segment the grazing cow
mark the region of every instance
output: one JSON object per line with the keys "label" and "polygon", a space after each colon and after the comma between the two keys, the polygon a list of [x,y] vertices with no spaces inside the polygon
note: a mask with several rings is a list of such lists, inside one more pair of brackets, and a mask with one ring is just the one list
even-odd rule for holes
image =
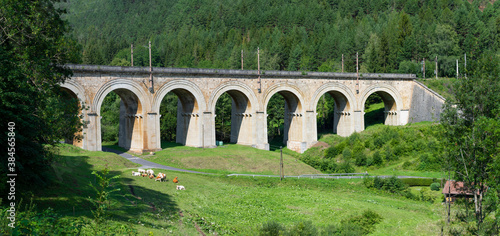
{"label": "grazing cow", "polygon": [[176,190],[185,190],[185,187],[181,185],[177,185],[176,188]]}
{"label": "grazing cow", "polygon": [[139,172],[132,171],[132,176],[139,176],[142,174]]}
{"label": "grazing cow", "polygon": [[154,175],[154,171],[151,169],[149,169],[145,172],[150,175]]}
{"label": "grazing cow", "polygon": [[150,180],[151,179],[155,178],[155,176],[156,175],[152,174],[150,175],[149,176]]}
{"label": "grazing cow", "polygon": [[139,168],[138,171],[140,173],[145,173],[147,172],[143,169]]}
{"label": "grazing cow", "polygon": [[178,183],[178,180],[176,176],[173,180],[174,183]]}
{"label": "grazing cow", "polygon": [[159,173],[156,178],[155,181],[160,181],[161,182],[165,180],[166,176],[167,175],[163,173]]}
{"label": "grazing cow", "polygon": [[141,176],[144,177],[148,176],[148,174],[144,173],[143,172]]}

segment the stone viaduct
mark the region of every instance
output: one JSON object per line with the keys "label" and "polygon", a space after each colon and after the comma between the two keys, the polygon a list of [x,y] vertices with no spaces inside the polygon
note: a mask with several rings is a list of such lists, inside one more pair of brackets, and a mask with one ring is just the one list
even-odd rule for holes
{"label": "stone viaduct", "polygon": [[101,105],[106,95],[112,91],[118,94],[122,101],[120,111],[119,145],[133,152],[147,152],[161,150],[160,135],[160,103],[167,93],[174,92],[178,97],[176,141],[186,146],[199,147],[215,147],[215,110],[217,99],[224,93],[228,93],[232,99],[231,130],[231,142],[269,150],[267,131],[267,118],[266,107],[271,97],[276,94],[282,95],[285,100],[284,144],[289,148],[301,153],[317,142],[316,107],[321,96],[328,92],[335,100],[334,133],[344,136],[364,130],[364,103],[371,94],[378,93],[385,103],[385,125],[403,125],[413,122],[438,119],[445,99],[415,80],[415,75],[405,74],[360,74],[358,81],[356,73],[289,72],[285,71],[263,71],[245,70],[194,69],[174,68],[153,68],[152,72],[146,67],[131,67],[67,65],[73,72],[73,77],[60,86],[81,101],[84,125],[83,130],[83,140],[74,144],[88,150],[101,150]]}

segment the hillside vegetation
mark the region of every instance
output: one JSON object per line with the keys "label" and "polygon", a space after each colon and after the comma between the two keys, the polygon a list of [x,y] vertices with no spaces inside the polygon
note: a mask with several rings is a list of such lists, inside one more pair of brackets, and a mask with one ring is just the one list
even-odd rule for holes
{"label": "hillside vegetation", "polygon": [[341,137],[336,135],[328,134],[322,136],[319,141],[328,144],[328,148],[320,147],[314,147],[307,150],[300,158],[304,162],[326,173],[340,173],[363,172],[367,171],[373,174],[417,175],[431,177],[441,177],[442,165],[444,162],[442,154],[444,147],[441,141],[441,128],[439,124],[428,122],[412,124],[404,126],[386,126],[381,124],[369,127],[364,131],[360,133],[355,133],[348,137]]}
{"label": "hillside vegetation", "polygon": [[498,54],[500,43],[500,3],[495,1],[437,0],[426,1],[378,0],[374,1],[360,0],[319,0],[313,1],[289,0],[267,1],[199,0],[114,1],[110,0],[98,1],[71,0],[61,4],[68,12],[66,17],[73,29],[71,33],[82,45],[82,63],[95,64],[130,65],[130,44],[134,43],[134,66],[146,66],[148,61],[147,40],[153,41],[153,66],[176,67],[221,68],[240,69],[241,50],[244,50],[244,69],[257,69],[256,52],[260,47],[262,70],[341,71],[342,54],[345,61],[345,71],[355,72],[355,54],[359,53],[361,72],[396,72],[417,74],[422,77],[421,60],[426,57],[426,77],[434,76],[436,55],[438,60],[438,76],[455,77],[455,60],[460,60],[460,74],[464,74],[463,61],[465,52],[470,61],[476,60],[484,53]]}
{"label": "hillside vegetation", "polygon": [[[131,176],[130,171],[136,169],[133,164],[114,154],[85,151],[75,147],[63,145],[54,169],[54,175],[57,184],[47,189],[33,189],[33,202],[38,207],[18,212],[18,221],[27,220],[33,224],[20,224],[17,230],[35,230],[40,234],[56,232],[74,234],[78,233],[95,235],[104,234],[197,235],[201,232],[218,234],[257,235],[265,225],[280,225],[295,232],[311,232],[322,233],[341,232],[341,224],[355,224],[350,226],[355,230],[359,221],[363,222],[363,216],[375,223],[366,229],[374,235],[405,235],[409,234],[424,235],[435,234],[441,230],[436,223],[443,213],[439,198],[434,198],[433,202],[411,200],[388,193],[367,189],[360,180],[330,180],[286,179],[280,183],[279,178],[226,177],[219,175],[204,175],[158,170],[167,174],[168,182],[157,182],[147,178]],[[96,209],[93,204],[97,194],[89,184],[96,186],[100,183],[100,178],[95,178],[91,171],[101,171],[105,165],[110,171],[107,177],[117,176],[105,190],[110,193],[106,202],[105,214],[98,220],[95,216]],[[177,191],[171,180],[176,176],[185,187],[186,191]],[[30,198],[25,198],[22,204],[27,205]],[[407,217],[408,212],[412,212],[412,217]]]}

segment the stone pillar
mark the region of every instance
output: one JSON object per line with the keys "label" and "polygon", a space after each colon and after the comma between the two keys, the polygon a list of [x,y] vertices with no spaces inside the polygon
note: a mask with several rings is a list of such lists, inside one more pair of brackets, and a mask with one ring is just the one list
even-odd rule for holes
{"label": "stone pillar", "polygon": [[400,125],[404,125],[408,124],[409,120],[409,110],[402,110],[400,111],[399,112],[400,121],[399,123]]}
{"label": "stone pillar", "polygon": [[85,137],[87,140],[87,146],[86,150],[93,151],[101,151],[102,149],[101,143],[100,122],[100,118],[101,118],[97,113],[93,112],[87,114],[88,119],[86,123],[87,123],[86,135],[84,132]]}
{"label": "stone pillar", "polygon": [[354,132],[360,132],[364,130],[365,129],[364,122],[364,112],[360,110],[358,111],[354,111],[353,114],[354,128]]}
{"label": "stone pillar", "polygon": [[148,112],[145,120],[146,122],[146,131],[143,135],[143,136],[145,140],[145,145],[146,151],[158,151],[162,150],[161,146],[160,123],[160,117],[162,117],[155,112]]}
{"label": "stone pillar", "polygon": [[349,111],[341,111],[339,112],[335,112],[336,114],[335,115],[338,120],[338,122],[333,124],[337,127],[333,128],[336,129],[338,135],[341,136],[345,137],[350,136],[354,131],[355,133],[354,121],[353,123],[355,113],[353,113]]}
{"label": "stone pillar", "polygon": [[202,136],[201,134],[202,140],[202,146],[205,147],[211,148],[216,147],[215,138],[215,116],[212,112],[206,111],[207,112],[203,112],[202,119]]}
{"label": "stone pillar", "polygon": [[[288,112],[285,117],[285,126],[287,121],[286,116],[290,117],[288,120],[289,126],[288,124],[289,130],[288,135],[287,146],[288,148],[297,152],[302,153],[307,149],[307,142],[305,138],[305,132],[306,127],[304,127],[305,121],[305,117],[303,113]],[[285,128],[286,131],[286,125]]]}
{"label": "stone pillar", "polygon": [[268,150],[269,150],[269,146],[267,132],[267,114],[261,111],[257,111],[255,114],[254,122],[255,126],[255,147],[259,149]]}
{"label": "stone pillar", "polygon": [[303,141],[307,143],[305,149],[301,151],[301,153],[303,152],[312,146],[317,143],[317,121],[316,117],[317,113],[315,111],[311,110],[310,111],[306,111],[303,118],[303,123],[302,127],[303,133]]}

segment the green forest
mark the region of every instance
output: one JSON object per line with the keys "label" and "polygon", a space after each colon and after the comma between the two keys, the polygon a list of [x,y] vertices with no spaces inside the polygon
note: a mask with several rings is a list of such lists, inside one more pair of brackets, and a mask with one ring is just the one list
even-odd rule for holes
{"label": "green forest", "polygon": [[360,72],[401,73],[412,73],[422,77],[421,64],[425,57],[427,78],[434,75],[436,56],[438,63],[438,77],[456,77],[456,59],[460,61],[460,72],[464,71],[464,53],[470,61],[477,59],[484,53],[498,53],[500,42],[500,3],[495,1],[435,0],[427,1],[411,0],[407,1],[397,0],[325,0],[303,1],[295,0],[255,1],[207,0],[103,1],[90,1],[71,0],[63,4],[68,13],[66,17],[72,28],[71,35],[81,44],[82,64],[130,65],[130,46],[134,44],[134,66],[146,66],[148,62],[148,41],[152,42],[153,66],[234,69],[241,69],[241,50],[244,56],[244,69],[257,69],[257,48],[260,48],[262,70],[272,70],[341,72],[342,54],[346,72],[355,72],[356,53],[359,53]]}

